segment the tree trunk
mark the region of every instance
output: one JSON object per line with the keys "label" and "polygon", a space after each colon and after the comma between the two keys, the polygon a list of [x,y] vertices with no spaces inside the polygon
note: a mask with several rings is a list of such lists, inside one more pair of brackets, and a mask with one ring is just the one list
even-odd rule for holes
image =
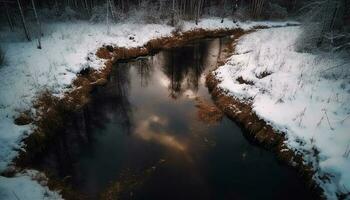
{"label": "tree trunk", "polygon": [[28,41],[31,41],[30,37],[26,24],[25,19],[22,8],[20,2],[20,0],[17,0],[17,3],[20,11],[22,24],[23,26],[23,28],[25,32],[26,37]]}
{"label": "tree trunk", "polygon": [[175,26],[175,0],[172,0],[172,18],[171,22],[172,26]]}
{"label": "tree trunk", "polygon": [[204,0],[199,0],[197,8],[196,19],[196,24],[198,24],[199,19],[201,15],[202,7],[204,3]]}
{"label": "tree trunk", "polygon": [[111,16],[113,20],[116,20],[115,11],[114,4],[114,0],[108,0],[111,13]]}
{"label": "tree trunk", "polygon": [[9,12],[8,8],[6,3],[5,2],[3,3],[6,11],[7,20],[11,31],[13,31],[13,25]]}
{"label": "tree trunk", "polygon": [[43,35],[42,31],[41,24],[38,17],[35,5],[34,0],[31,0],[32,5],[34,12],[37,23],[39,29],[38,38],[38,44],[37,48],[39,49],[43,48],[41,46],[41,36]]}
{"label": "tree trunk", "polygon": [[223,4],[222,5],[222,10],[221,23],[225,22],[224,21],[225,14],[226,0],[224,0]]}
{"label": "tree trunk", "polygon": [[109,20],[109,7],[110,3],[109,5],[109,0],[107,0],[106,7],[107,7],[107,11],[106,15],[107,15],[106,17],[107,31],[108,36],[110,31]]}
{"label": "tree trunk", "polygon": [[238,0],[235,0],[232,6],[232,18],[234,23],[236,23],[236,19],[234,17],[235,12],[238,10]]}

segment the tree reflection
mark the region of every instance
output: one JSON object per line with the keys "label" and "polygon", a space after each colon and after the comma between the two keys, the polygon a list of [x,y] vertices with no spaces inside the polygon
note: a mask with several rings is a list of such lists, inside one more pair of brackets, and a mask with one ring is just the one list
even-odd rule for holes
{"label": "tree reflection", "polygon": [[162,52],[164,56],[164,62],[163,71],[165,75],[169,78],[170,82],[169,86],[170,96],[175,99],[179,98],[183,93],[185,91],[189,89],[197,93],[199,84],[199,80],[205,68],[205,58],[207,55],[207,43],[196,43],[191,45],[169,50]]}
{"label": "tree reflection", "polygon": [[35,166],[40,169],[50,169],[50,173],[58,178],[71,177],[68,181],[73,185],[77,185],[85,180],[84,174],[81,170],[79,160],[83,154],[90,156],[94,155],[95,146],[97,142],[98,134],[103,134],[103,131],[93,131],[96,130],[102,130],[107,128],[108,124],[115,123],[121,127],[124,133],[131,134],[131,128],[132,111],[129,99],[130,77],[130,65],[125,63],[118,63],[113,68],[113,72],[110,77],[109,83],[105,86],[96,88],[91,95],[91,101],[81,110],[67,115],[66,123],[63,129],[58,131],[54,139],[52,139],[45,152],[40,155],[33,161]]}
{"label": "tree reflection", "polygon": [[150,60],[148,56],[147,58],[144,58],[138,59],[132,64],[136,66],[137,72],[140,77],[140,83],[141,87],[147,87],[153,70],[151,61],[153,60],[151,58]]}
{"label": "tree reflection", "polygon": [[131,111],[129,99],[130,77],[130,64],[124,63],[118,63],[113,66],[113,71],[109,79],[109,83],[105,86],[101,88],[97,88],[93,93],[91,102],[88,104],[86,110],[87,120],[86,124],[90,124],[88,129],[104,129],[107,124],[111,122],[115,122],[121,125],[130,134],[131,118],[132,113]]}

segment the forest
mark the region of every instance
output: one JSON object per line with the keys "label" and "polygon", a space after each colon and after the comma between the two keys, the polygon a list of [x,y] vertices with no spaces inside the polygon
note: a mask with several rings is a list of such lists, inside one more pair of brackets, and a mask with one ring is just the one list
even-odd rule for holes
{"label": "forest", "polygon": [[[305,36],[310,46],[316,45],[318,48],[323,44],[332,45],[336,49],[349,48],[349,18],[350,3],[346,0],[274,0],[270,1],[264,0],[220,0],[216,1],[202,0],[161,0],[157,1],[149,0],[125,1],[109,0],[105,1],[93,0],[69,0],[65,1],[51,0],[35,0],[27,1],[19,0],[15,1],[7,0],[1,0],[1,9],[3,14],[1,22],[12,30],[16,28],[22,28],[27,40],[35,38],[40,40],[40,35],[44,34],[41,29],[41,20],[54,19],[80,19],[95,22],[107,23],[107,25],[123,21],[130,18],[134,18],[149,23],[167,23],[173,26],[181,26],[181,20],[195,20],[197,24],[199,20],[202,16],[214,16],[222,18],[222,22],[226,17],[232,20],[262,20],[273,19],[278,20],[291,18],[300,19],[304,23],[306,31],[310,34]],[[43,12],[41,18],[38,14],[37,9]],[[30,33],[28,26],[32,28],[34,33]]]}

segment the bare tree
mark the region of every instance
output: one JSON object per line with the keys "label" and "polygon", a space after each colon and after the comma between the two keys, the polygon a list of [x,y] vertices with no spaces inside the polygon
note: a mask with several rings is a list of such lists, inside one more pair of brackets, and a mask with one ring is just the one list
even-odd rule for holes
{"label": "bare tree", "polygon": [[26,37],[28,41],[31,41],[30,37],[26,24],[25,18],[23,12],[22,7],[20,3],[20,0],[17,0],[17,3],[20,11],[22,24],[23,26],[23,28],[25,32]]}
{"label": "bare tree", "polygon": [[43,35],[40,21],[38,17],[38,16],[35,5],[34,0],[31,0],[32,5],[34,12],[34,13],[37,23],[39,29],[38,36],[38,44],[37,48],[39,49],[43,48],[41,46],[41,36]]}
{"label": "bare tree", "polygon": [[253,18],[259,18],[262,12],[264,4],[265,4],[265,0],[252,0],[251,5],[251,14]]}
{"label": "bare tree", "polygon": [[349,47],[350,40],[350,36],[349,32],[343,29],[344,21],[347,12],[346,4],[347,0],[315,0],[305,5],[301,10],[301,12],[306,12],[303,16],[304,20],[303,27],[303,33],[299,39],[299,48],[303,50],[307,49],[308,50],[314,48],[319,48],[325,44],[329,44],[332,50],[337,50],[342,48]]}
{"label": "bare tree", "polygon": [[198,24],[199,18],[201,14],[203,8],[202,8],[204,4],[204,0],[198,0],[197,3],[196,18],[196,26]]}
{"label": "bare tree", "polygon": [[236,22],[236,19],[234,17],[235,12],[238,10],[238,4],[239,4],[238,0],[234,0],[232,6],[232,12],[233,22]]}
{"label": "bare tree", "polygon": [[6,15],[9,26],[11,31],[13,31],[13,24],[9,11],[9,9],[6,2],[4,0],[3,4],[6,11]]}
{"label": "bare tree", "polygon": [[224,21],[224,18],[226,13],[225,12],[226,4],[226,0],[223,0],[222,7],[221,6],[222,11],[220,12],[222,12],[221,19],[221,23],[225,22]]}
{"label": "bare tree", "polygon": [[106,5],[107,9],[106,18],[107,30],[107,34],[111,33],[110,32],[109,17],[109,4],[110,6],[109,0],[107,0]]}
{"label": "bare tree", "polygon": [[172,18],[171,23],[173,27],[175,24],[175,0],[172,0]]}

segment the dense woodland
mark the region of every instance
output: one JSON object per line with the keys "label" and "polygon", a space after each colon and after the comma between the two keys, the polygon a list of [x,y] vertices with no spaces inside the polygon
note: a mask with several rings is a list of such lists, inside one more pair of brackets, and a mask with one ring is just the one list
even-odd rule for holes
{"label": "dense woodland", "polygon": [[[300,49],[305,50],[323,47],[326,49],[337,50],[348,49],[350,45],[350,35],[349,31],[350,19],[350,0],[209,0],[95,0],[0,0],[1,9],[0,22],[2,27],[6,27],[13,31],[17,28],[22,30],[28,41],[36,37],[39,41],[38,48],[40,48],[40,37],[44,34],[40,27],[43,20],[88,20],[94,23],[106,23],[108,26],[113,23],[131,19],[148,23],[164,23],[181,28],[181,20],[195,20],[197,24],[201,17],[215,16],[220,17],[222,22],[227,18],[235,21],[239,20],[243,21],[248,20],[272,20],[295,19],[303,22],[305,33],[300,43]],[[35,30],[36,33],[31,33],[28,26]]]}

